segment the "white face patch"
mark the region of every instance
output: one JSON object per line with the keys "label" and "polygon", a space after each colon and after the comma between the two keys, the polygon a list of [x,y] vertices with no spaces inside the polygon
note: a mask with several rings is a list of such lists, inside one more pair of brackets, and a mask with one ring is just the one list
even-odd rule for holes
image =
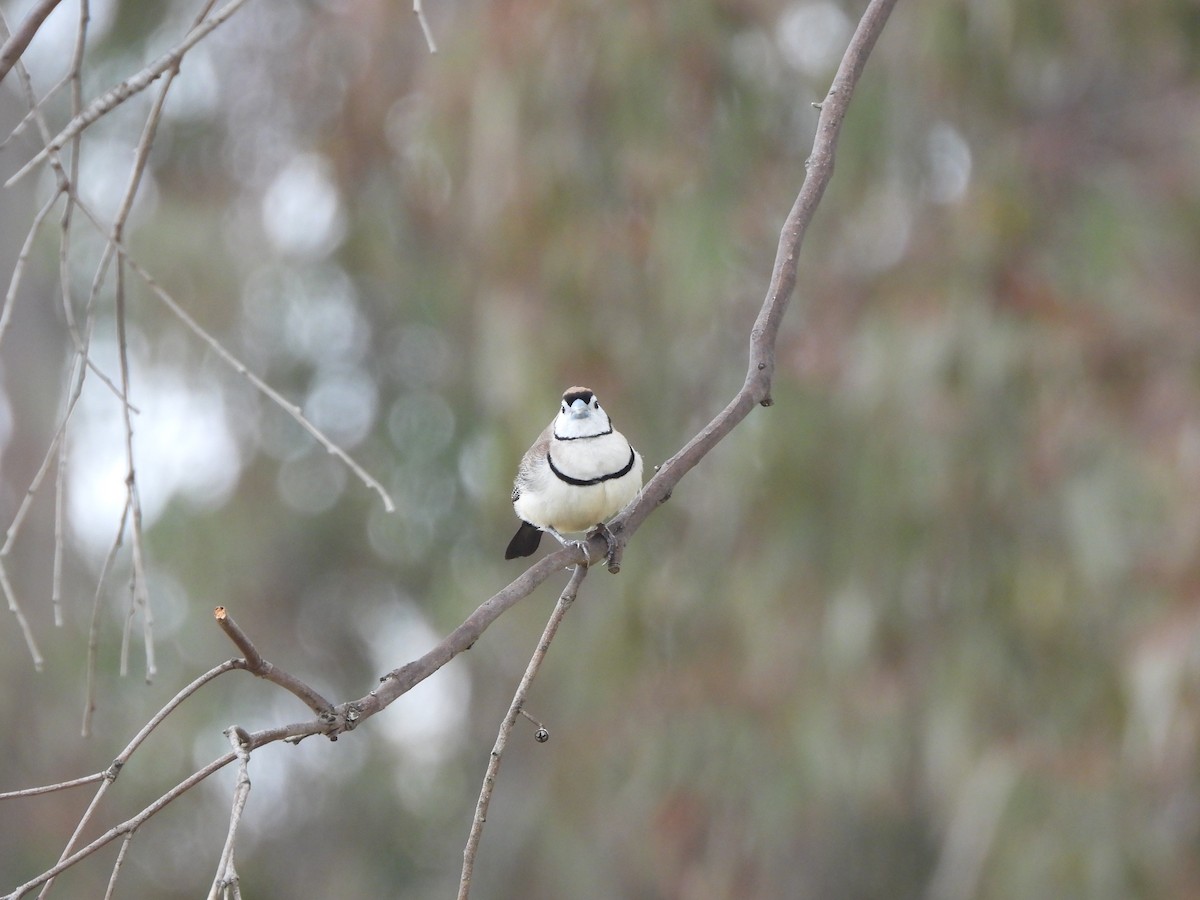
{"label": "white face patch", "polygon": [[584,404],[577,401],[575,405],[560,410],[554,424],[554,437],[559,440],[573,440],[611,433],[612,428],[608,415],[594,398],[591,404]]}

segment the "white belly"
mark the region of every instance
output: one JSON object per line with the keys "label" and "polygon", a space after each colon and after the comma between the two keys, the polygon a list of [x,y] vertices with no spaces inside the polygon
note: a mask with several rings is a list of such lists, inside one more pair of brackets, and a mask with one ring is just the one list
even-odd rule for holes
{"label": "white belly", "polygon": [[[590,485],[575,485],[564,481],[553,473],[548,464],[541,463],[530,477],[514,504],[514,510],[521,519],[539,527],[549,526],[560,532],[582,532],[606,521],[618,512],[636,495],[642,484],[642,458],[635,452],[632,468],[625,475]],[[592,441],[553,442],[550,452],[556,468],[565,475],[580,480],[599,478],[622,469],[629,461],[629,444],[618,435],[609,435]]]}

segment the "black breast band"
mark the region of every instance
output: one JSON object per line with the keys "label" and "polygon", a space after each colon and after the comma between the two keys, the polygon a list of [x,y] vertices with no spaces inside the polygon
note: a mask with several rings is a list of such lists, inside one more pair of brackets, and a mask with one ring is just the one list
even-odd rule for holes
{"label": "black breast band", "polygon": [[556,467],[548,451],[547,458],[550,469],[557,478],[568,484],[576,486],[591,486],[622,477],[629,473],[632,469],[635,461],[635,452],[630,446],[630,455],[628,463],[620,470],[590,479],[579,479],[566,475]]}

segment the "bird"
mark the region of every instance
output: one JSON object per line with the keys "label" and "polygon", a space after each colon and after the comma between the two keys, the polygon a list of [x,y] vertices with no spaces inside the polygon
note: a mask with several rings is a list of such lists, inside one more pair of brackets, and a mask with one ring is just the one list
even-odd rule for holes
{"label": "bird", "polygon": [[538,549],[543,531],[549,533],[566,546],[575,543],[586,548],[586,544],[568,541],[561,532],[583,532],[596,527],[608,542],[608,559],[611,567],[616,544],[605,523],[620,510],[642,489],[643,458],[616,429],[592,389],[575,385],[563,393],[558,413],[520,460],[511,497],[515,513],[522,523],[506,548],[505,559],[530,556]]}

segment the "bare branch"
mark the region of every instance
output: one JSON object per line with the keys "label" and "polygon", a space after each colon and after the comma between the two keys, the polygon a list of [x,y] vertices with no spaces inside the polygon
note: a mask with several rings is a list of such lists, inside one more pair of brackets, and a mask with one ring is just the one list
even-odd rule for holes
{"label": "bare branch", "polygon": [[338,445],[328,437],[306,417],[300,407],[290,402],[251,371],[235,357],[214,337],[205,330],[129,255],[123,245],[118,244],[118,249],[130,267],[141,278],[160,301],[190,330],[210,347],[223,361],[286,412],[325,448],[327,452],[341,460],[361,482],[380,496],[387,512],[395,512],[395,504],[389,492]]}
{"label": "bare branch", "polygon": [[57,153],[77,134],[130,97],[144,90],[166,72],[176,68],[189,50],[230,17],[244,4],[247,0],[233,0],[200,24],[192,28],[180,43],[131,78],[121,82],[93,101],[89,106],[76,116],[27,163],[5,183],[10,186],[23,177],[46,158]]}
{"label": "bare branch", "polygon": [[18,790],[4,793],[0,793],[0,801],[49,793],[95,783],[107,777],[105,772],[99,772],[93,774],[70,780],[53,784]]}
{"label": "bare branch", "polygon": [[31,628],[20,606],[8,577],[7,572],[2,559],[0,559],[0,589],[5,595],[9,610],[15,617],[23,635],[33,661],[35,670],[39,671],[43,670],[44,660],[39,650]]}
{"label": "bare branch", "polygon": [[[239,667],[236,660],[231,660],[210,670],[182,690],[144,726],[104,773],[99,787],[64,848],[57,865],[43,875],[42,879],[26,887],[30,887],[45,884],[42,895],[47,891],[54,877],[66,867],[65,862],[71,858],[71,852],[108,789],[115,781],[130,758],[150,733],[178,706],[201,687],[219,675]],[[125,831],[129,831],[140,825],[138,821]],[[111,833],[110,840],[123,832]]]}
{"label": "bare branch", "polygon": [[502,722],[490,757],[464,853],[464,859],[457,900],[467,900],[473,875],[475,859],[503,754],[518,715],[522,713],[529,689],[540,668],[551,643],[566,613],[576,598],[580,586],[587,572],[587,567],[578,564],[559,598],[515,693],[507,713]]}
{"label": "bare branch", "polygon": [[[135,613],[140,610],[142,614],[147,682],[151,681],[156,672],[153,636],[153,615],[146,580],[142,518],[133,447],[133,428],[129,405],[126,401],[122,406],[125,443],[127,497],[131,536],[132,573],[130,588],[130,610],[127,619],[126,639],[123,643],[121,669],[123,676],[127,670],[128,627]],[[116,316],[121,393],[124,400],[129,401],[130,385],[126,327],[126,311],[123,268],[119,262],[116,271]]]}
{"label": "bare branch", "polygon": [[131,833],[168,804],[235,759],[235,754],[230,752],[206,765],[168,791],[133,817],[115,826],[86,846],[59,861],[56,865],[28,882],[19,886],[2,900],[15,900],[31,890],[44,884],[105,846],[116,838]]}
{"label": "bare branch", "polygon": [[250,753],[247,747],[249,737],[244,730],[237,726],[232,726],[224,730],[239,761],[229,828],[216,873],[209,895],[209,900],[216,900],[232,887],[234,895],[240,894],[236,872],[233,859],[236,846],[237,831],[251,786],[248,771]]}
{"label": "bare branch", "polygon": [[42,224],[59,198],[60,194],[54,193],[34,217],[16,261],[0,313],[0,341],[2,341],[8,326],[14,304],[16,294],[19,288],[25,268],[31,253],[34,240]]}
{"label": "bare branch", "polygon": [[276,684],[295,695],[319,716],[328,716],[332,711],[334,705],[301,680],[264,659],[250,639],[228,613],[225,607],[217,607],[214,611],[214,617],[221,628],[242,652],[245,658],[245,669],[257,676]]}
{"label": "bare branch", "polygon": [[[115,826],[90,843],[31,880],[21,885],[0,900],[15,900],[96,852],[118,837],[130,834],[164,808],[199,783],[237,758],[235,752],[229,752],[199,769],[131,818]],[[247,735],[244,743],[248,751],[271,743],[289,740],[321,731],[320,723],[307,722],[268,729]],[[237,667],[231,660],[207,674],[206,678]],[[119,766],[115,763],[101,778],[115,777]],[[138,735],[143,737],[148,729],[144,728]],[[162,712],[155,718],[161,721]]]}
{"label": "bare branch", "polygon": [[45,20],[61,0],[40,0],[29,12],[17,28],[13,31],[0,49],[0,81],[2,81],[7,73],[20,58]]}
{"label": "bare branch", "polygon": [[84,214],[98,231],[108,239],[109,243],[126,263],[143,281],[151,291],[185,326],[210,347],[219,358],[287,413],[331,454],[341,460],[361,482],[379,495],[387,512],[394,512],[396,508],[390,493],[338,445],[311,422],[297,405],[291,403],[252,372],[214,337],[201,327],[129,252],[119,235],[115,235],[102,224],[98,216],[71,191],[76,207]]}
{"label": "bare branch", "polygon": [[[666,500],[680,480],[757,405],[771,406],[770,390],[775,367],[775,345],[779,329],[793,293],[800,250],[806,233],[833,172],[836,147],[843,119],[865,63],[897,0],[872,0],[856,29],[821,108],[813,149],[807,162],[804,183],[783,227],[767,295],[751,331],[749,369],[743,386],[726,407],[706,427],[660,467],[654,477],[609,526],[621,547],[656,507]],[[606,547],[601,536],[591,539],[593,553]]]}
{"label": "bare branch", "polygon": [[122,542],[129,509],[128,502],[124,506],[113,541],[102,565],[97,581],[89,630],[86,670],[85,706],[81,731],[83,738],[91,735],[91,720],[95,707],[95,673],[99,631],[98,626],[100,604],[103,588],[106,578]]}
{"label": "bare branch", "polygon": [[136,830],[132,830],[126,834],[116,858],[105,895],[104,900],[109,900],[113,897],[117,878]]}

